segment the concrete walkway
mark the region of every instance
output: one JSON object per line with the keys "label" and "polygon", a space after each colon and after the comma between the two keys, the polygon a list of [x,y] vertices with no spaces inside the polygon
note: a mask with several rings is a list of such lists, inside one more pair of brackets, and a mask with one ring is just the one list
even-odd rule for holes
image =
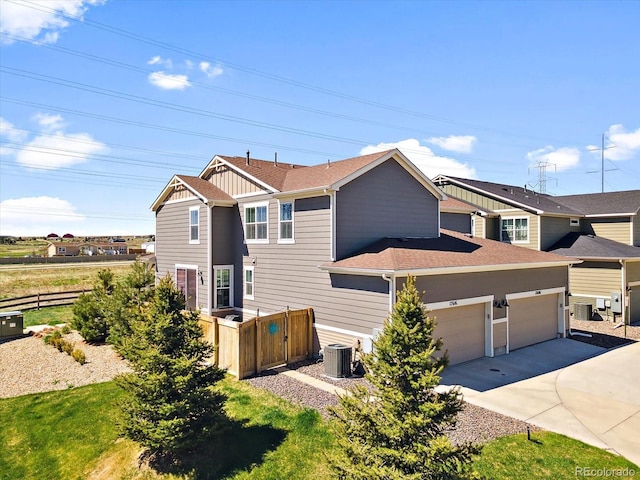
{"label": "concrete walkway", "polygon": [[[463,391],[467,402],[531,423],[547,430],[557,432],[623,456],[640,466],[640,369],[637,364],[640,359],[640,343],[634,343],[555,370],[526,379],[484,390],[465,387]],[[515,353],[501,358],[508,359]]]}

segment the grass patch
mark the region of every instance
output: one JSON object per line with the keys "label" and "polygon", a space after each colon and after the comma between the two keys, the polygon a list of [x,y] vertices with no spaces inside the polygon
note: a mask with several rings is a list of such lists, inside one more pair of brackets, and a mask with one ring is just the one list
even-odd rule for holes
{"label": "grass patch", "polygon": [[70,323],[73,319],[73,305],[48,307],[38,310],[31,310],[24,312],[24,328],[35,325],[53,325],[65,323]]}
{"label": "grass patch", "polygon": [[10,257],[14,258],[16,257],[33,256],[37,255],[46,256],[48,243],[45,239],[32,239],[30,240],[17,240],[15,244],[4,243],[0,243],[0,257]]}
{"label": "grass patch", "polygon": [[[300,408],[269,393],[232,379],[222,381],[222,388],[229,396],[227,410],[231,419],[224,436],[212,442],[195,455],[182,459],[183,466],[139,464],[142,449],[133,442],[117,438],[115,423],[116,412],[115,401],[122,396],[121,390],[112,382],[67,390],[0,400],[0,446],[0,480],[26,478],[33,479],[150,480],[231,479],[235,480],[318,479],[332,479],[324,454],[336,447],[325,423],[314,410]],[[538,479],[576,479],[576,466],[607,471],[628,468],[639,472],[640,468],[626,460],[580,442],[549,432],[535,432],[530,442],[524,434],[504,437],[487,444],[475,463],[476,470],[486,479],[509,480],[517,478]]]}
{"label": "grass patch", "polygon": [[96,266],[91,264],[83,265],[73,264],[53,267],[44,265],[40,268],[3,268],[0,272],[0,298],[10,298],[46,293],[86,289],[91,289],[96,280],[98,270],[107,269],[112,271],[116,280],[124,277],[131,272],[131,265]]}
{"label": "grass patch", "polygon": [[[576,468],[588,468],[594,470],[612,471],[628,469],[640,474],[640,468],[632,462],[581,442],[552,432],[533,432],[531,441],[527,440],[526,434],[513,435],[497,439],[487,444],[474,464],[475,468],[484,478],[499,479],[571,479],[589,476],[576,474]],[[622,479],[634,476],[621,476],[609,474],[608,476]]]}

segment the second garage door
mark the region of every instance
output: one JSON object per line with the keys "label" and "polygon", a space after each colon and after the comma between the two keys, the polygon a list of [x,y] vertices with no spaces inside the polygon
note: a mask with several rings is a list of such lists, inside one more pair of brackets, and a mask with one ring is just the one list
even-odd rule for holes
{"label": "second garage door", "polygon": [[636,286],[631,289],[629,297],[629,307],[630,323],[640,322],[640,286]]}
{"label": "second garage door", "polygon": [[436,319],[437,324],[433,337],[443,339],[443,350],[448,350],[450,364],[460,363],[484,356],[485,352],[485,323],[484,319],[485,307],[483,303],[473,305],[436,310],[429,312],[429,316]]}
{"label": "second garage door", "polygon": [[509,349],[512,350],[544,341],[557,338],[558,329],[558,294],[548,294],[550,295],[537,296],[514,300],[509,300],[509,310],[508,314],[509,320]]}

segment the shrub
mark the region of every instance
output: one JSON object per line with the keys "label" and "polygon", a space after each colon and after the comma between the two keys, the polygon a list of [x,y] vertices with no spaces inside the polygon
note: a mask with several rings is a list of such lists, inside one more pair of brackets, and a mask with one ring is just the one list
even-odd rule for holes
{"label": "shrub", "polygon": [[71,333],[71,327],[67,324],[65,324],[62,328],[61,332],[66,335],[67,334]]}
{"label": "shrub", "polygon": [[64,339],[61,340],[62,347],[62,351],[70,355],[72,355],[72,353],[74,349],[74,343]]}
{"label": "shrub", "polygon": [[72,358],[81,365],[84,365],[86,362],[86,357],[85,353],[81,350],[75,347],[71,353]]}

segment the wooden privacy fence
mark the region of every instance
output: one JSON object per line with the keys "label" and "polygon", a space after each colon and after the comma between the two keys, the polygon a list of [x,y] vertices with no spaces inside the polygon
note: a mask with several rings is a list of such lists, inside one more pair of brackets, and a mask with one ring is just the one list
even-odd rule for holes
{"label": "wooden privacy fence", "polygon": [[244,322],[240,322],[202,315],[200,321],[204,338],[217,347],[214,357],[214,363],[239,379],[258,373],[265,369],[302,360],[311,357],[313,348],[313,310],[310,308],[302,310],[289,310],[266,316],[252,318]]}

